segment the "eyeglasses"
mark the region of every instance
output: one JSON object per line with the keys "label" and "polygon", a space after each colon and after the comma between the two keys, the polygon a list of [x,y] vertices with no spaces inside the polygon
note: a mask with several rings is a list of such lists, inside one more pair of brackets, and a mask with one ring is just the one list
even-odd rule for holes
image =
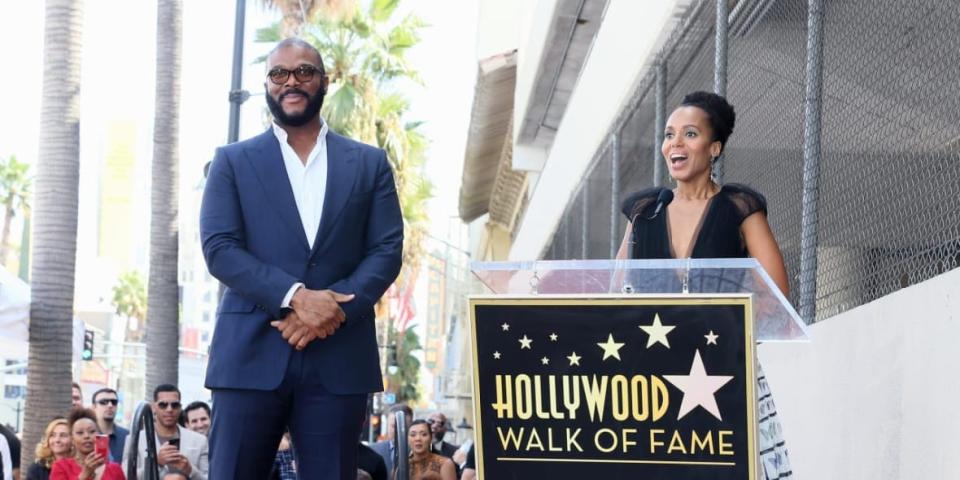
{"label": "eyeglasses", "polygon": [[175,410],[180,409],[182,405],[180,401],[172,402],[165,402],[161,401],[156,404],[159,409],[164,410],[171,409]]}
{"label": "eyeglasses", "polygon": [[111,405],[115,406],[118,405],[118,399],[114,398],[112,399],[101,399],[97,401],[98,404],[102,406]]}
{"label": "eyeglasses", "polygon": [[281,67],[277,67],[269,71],[267,75],[270,80],[275,84],[280,85],[284,84],[292,73],[297,81],[303,83],[309,82],[313,80],[315,73],[320,72],[323,76],[323,71],[311,65],[301,65],[292,71]]}

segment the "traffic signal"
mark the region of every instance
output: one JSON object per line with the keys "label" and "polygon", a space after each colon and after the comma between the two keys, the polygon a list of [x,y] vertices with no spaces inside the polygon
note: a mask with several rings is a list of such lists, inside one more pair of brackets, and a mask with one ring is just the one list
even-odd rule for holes
{"label": "traffic signal", "polygon": [[91,330],[85,330],[84,334],[83,347],[81,355],[82,360],[88,361],[93,359],[94,340],[95,332]]}

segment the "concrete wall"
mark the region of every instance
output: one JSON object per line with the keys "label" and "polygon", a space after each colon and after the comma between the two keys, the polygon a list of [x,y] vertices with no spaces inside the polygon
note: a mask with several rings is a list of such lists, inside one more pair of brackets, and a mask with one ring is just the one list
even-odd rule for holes
{"label": "concrete wall", "polygon": [[813,325],[811,344],[764,344],[758,352],[774,394],[796,478],[806,479],[891,479],[960,478],[960,317],[960,268]]}

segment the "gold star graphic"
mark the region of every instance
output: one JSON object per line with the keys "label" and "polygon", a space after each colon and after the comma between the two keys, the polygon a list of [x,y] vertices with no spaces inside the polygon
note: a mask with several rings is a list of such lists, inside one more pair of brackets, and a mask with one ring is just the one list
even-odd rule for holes
{"label": "gold star graphic", "polygon": [[569,361],[570,362],[570,366],[574,366],[575,365],[580,366],[579,360],[582,358],[576,354],[577,353],[573,351],[571,355],[566,357]]}
{"label": "gold star graphic", "polygon": [[549,363],[549,359],[547,357],[543,357],[541,360],[541,363],[544,365],[548,365]]}
{"label": "gold star graphic", "polygon": [[493,357],[496,359],[500,359],[501,357],[501,353],[497,351],[496,350],[493,354]]}
{"label": "gold star graphic", "polygon": [[715,334],[714,333],[711,329],[708,334],[703,336],[706,338],[706,344],[709,345],[717,345],[717,340],[720,336]]}
{"label": "gold star graphic", "polygon": [[657,313],[653,322],[651,325],[640,325],[639,327],[649,335],[646,347],[648,349],[655,343],[661,343],[669,349],[670,347],[669,343],[667,339],[667,334],[675,328],[675,326],[663,326]]}
{"label": "gold star graphic", "polygon": [[602,360],[606,360],[607,358],[612,357],[616,358],[617,360],[621,360],[618,352],[626,343],[619,343],[615,342],[611,334],[609,334],[608,339],[605,343],[597,343],[597,345],[603,349],[604,353]]}
{"label": "gold star graphic", "polygon": [[559,336],[555,333],[551,333],[549,337],[551,341],[557,341],[558,337]]}
{"label": "gold star graphic", "polygon": [[517,340],[521,343],[521,349],[532,349],[531,344],[533,339],[529,339],[525,334],[521,339]]}

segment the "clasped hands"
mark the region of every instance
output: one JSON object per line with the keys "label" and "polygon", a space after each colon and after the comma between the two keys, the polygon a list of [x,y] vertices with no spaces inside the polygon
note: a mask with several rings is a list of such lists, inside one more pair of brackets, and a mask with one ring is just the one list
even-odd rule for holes
{"label": "clasped hands", "polygon": [[353,300],[354,294],[344,294],[329,290],[310,290],[302,286],[294,294],[290,302],[292,310],[285,318],[271,322],[271,325],[278,329],[285,340],[292,346],[298,350],[302,350],[311,342],[316,339],[323,339],[333,334],[345,321],[345,315],[339,304]]}

